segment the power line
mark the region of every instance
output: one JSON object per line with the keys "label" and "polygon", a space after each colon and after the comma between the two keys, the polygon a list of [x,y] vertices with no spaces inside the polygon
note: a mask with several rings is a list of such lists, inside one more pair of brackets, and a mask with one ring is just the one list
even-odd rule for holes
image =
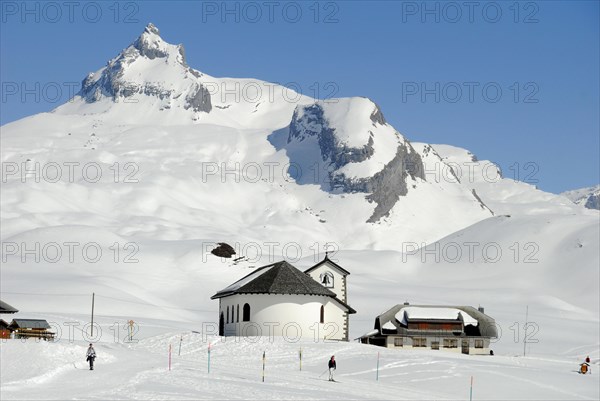
{"label": "power line", "polygon": [[10,292],[2,291],[1,294],[22,295],[32,295],[53,296],[84,296],[88,298],[89,294],[64,294],[40,293],[35,293],[15,292]]}
{"label": "power line", "polygon": [[[152,303],[140,301],[130,300],[114,297],[107,296],[96,294],[97,297],[114,300],[116,301],[135,304],[141,305],[152,306],[158,308],[191,311],[196,312],[200,312],[213,313],[214,311],[200,309],[186,308],[174,306],[158,305]],[[2,294],[19,295],[49,296],[62,296],[85,297],[89,297],[90,293],[84,294],[72,294],[42,293],[36,293],[14,292],[2,292]]]}
{"label": "power line", "polygon": [[162,308],[173,309],[184,310],[202,312],[208,312],[212,313],[213,311],[197,309],[187,308],[178,307],[174,306],[166,306],[158,305],[146,302],[139,301],[127,300],[119,298],[100,295],[96,294],[99,297],[118,301],[143,305],[147,305]]}

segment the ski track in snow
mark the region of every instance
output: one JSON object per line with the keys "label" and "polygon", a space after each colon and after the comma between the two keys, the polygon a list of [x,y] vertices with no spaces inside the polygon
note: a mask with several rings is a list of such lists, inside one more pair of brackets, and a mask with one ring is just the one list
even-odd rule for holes
{"label": "ski track in snow", "polygon": [[[260,339],[255,343],[243,340],[238,342],[229,338],[222,342],[216,337],[211,338],[211,373],[207,373],[207,343],[200,335],[186,333],[180,357],[178,347],[181,332],[153,335],[136,344],[98,343],[96,347],[98,355],[93,372],[89,371],[84,361],[85,343],[56,343],[8,341],[1,342],[2,380],[0,388],[2,399],[207,399],[380,399],[384,400],[419,399],[465,399],[471,374],[475,377],[475,399],[522,399],[543,400],[578,399],[598,399],[598,376],[573,373],[574,367],[564,360],[533,357],[529,358],[505,356],[469,356],[440,352],[405,350],[393,350],[353,343],[317,343],[302,341],[296,344],[275,340]],[[326,378],[326,362],[330,354],[335,354],[339,367],[335,374],[338,384],[329,383]],[[13,366],[30,366],[33,370],[32,376],[17,380],[23,373],[10,371]],[[173,344],[172,371],[167,371],[167,344]],[[265,383],[262,382],[262,351],[266,351]],[[303,370],[299,372],[298,351],[301,346],[303,351]],[[375,381],[377,352],[380,353],[379,381]]]}

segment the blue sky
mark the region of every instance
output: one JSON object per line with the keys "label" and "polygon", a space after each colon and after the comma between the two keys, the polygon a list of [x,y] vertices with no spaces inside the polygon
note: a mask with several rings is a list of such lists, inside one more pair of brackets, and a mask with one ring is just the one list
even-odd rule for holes
{"label": "blue sky", "polygon": [[[136,38],[148,22],[154,22],[167,42],[184,44],[189,66],[214,76],[249,77],[298,86],[307,95],[323,97],[367,96],[380,106],[387,120],[411,141],[451,144],[469,149],[481,159],[489,159],[500,165],[506,177],[524,179],[552,193],[600,183],[599,22],[599,1],[475,2],[398,1],[274,2],[132,2],[22,2],[2,1],[0,65],[2,92],[0,122],[4,124],[32,114],[50,110],[68,99],[70,86],[101,67]],[[23,93],[22,88],[36,89],[39,96]]]}

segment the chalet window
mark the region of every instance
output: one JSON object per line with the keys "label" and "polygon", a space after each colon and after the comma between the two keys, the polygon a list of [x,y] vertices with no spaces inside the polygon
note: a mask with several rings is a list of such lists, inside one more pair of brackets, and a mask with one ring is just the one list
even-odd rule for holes
{"label": "chalet window", "polygon": [[439,348],[439,341],[432,341],[431,344],[431,349],[434,350],[439,350],[440,346]]}
{"label": "chalet window", "polygon": [[413,347],[426,347],[427,345],[426,338],[413,338]]}
{"label": "chalet window", "polygon": [[243,321],[246,322],[250,321],[250,305],[247,303],[245,303],[243,307]]}
{"label": "chalet window", "polygon": [[457,348],[458,346],[458,340],[456,339],[444,339],[443,342],[443,347],[446,348]]}
{"label": "chalet window", "polygon": [[482,339],[476,339],[474,342],[474,347],[477,348],[483,348],[484,342]]}
{"label": "chalet window", "polygon": [[226,315],[226,322],[228,325],[229,321],[229,306],[227,306]]}
{"label": "chalet window", "polygon": [[325,312],[324,305],[321,305],[320,310],[320,322],[322,325],[325,321],[325,317],[324,316]]}
{"label": "chalet window", "polygon": [[236,317],[237,315],[236,322],[239,322],[240,317],[240,313],[239,304],[237,306],[237,312]]}
{"label": "chalet window", "polygon": [[330,288],[334,287],[334,278],[332,273],[330,272],[325,272],[320,275],[320,282],[321,282],[323,286]]}
{"label": "chalet window", "polygon": [[402,347],[403,345],[403,338],[401,337],[398,337],[394,338],[394,346],[397,347]]}

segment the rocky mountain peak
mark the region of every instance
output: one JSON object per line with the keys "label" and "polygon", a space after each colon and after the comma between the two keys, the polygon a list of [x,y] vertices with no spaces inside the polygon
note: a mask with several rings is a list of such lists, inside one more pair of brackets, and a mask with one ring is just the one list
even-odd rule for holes
{"label": "rocky mountain peak", "polygon": [[105,67],[94,73],[89,73],[82,82],[82,88],[78,95],[88,103],[93,103],[105,98],[109,98],[115,101],[119,98],[127,98],[138,95],[147,96],[158,100],[160,110],[166,110],[176,106],[195,112],[211,112],[212,104],[209,92],[198,79],[203,75],[187,65],[185,59],[184,45],[175,45],[165,42],[160,35],[159,29],[150,22],[139,37],[129,46],[108,62]]}
{"label": "rocky mountain peak", "polygon": [[150,23],[152,22],[148,23],[144,30],[144,33],[153,34],[160,36],[160,32],[158,28],[152,23]]}
{"label": "rocky mountain peak", "polygon": [[139,55],[152,59],[157,58],[167,58],[170,54],[173,51],[178,54],[177,60],[183,65],[188,65],[185,63],[184,50],[183,45],[172,45],[164,41],[160,35],[159,29],[150,22],[145,28],[143,32],[132,45],[139,53]]}

